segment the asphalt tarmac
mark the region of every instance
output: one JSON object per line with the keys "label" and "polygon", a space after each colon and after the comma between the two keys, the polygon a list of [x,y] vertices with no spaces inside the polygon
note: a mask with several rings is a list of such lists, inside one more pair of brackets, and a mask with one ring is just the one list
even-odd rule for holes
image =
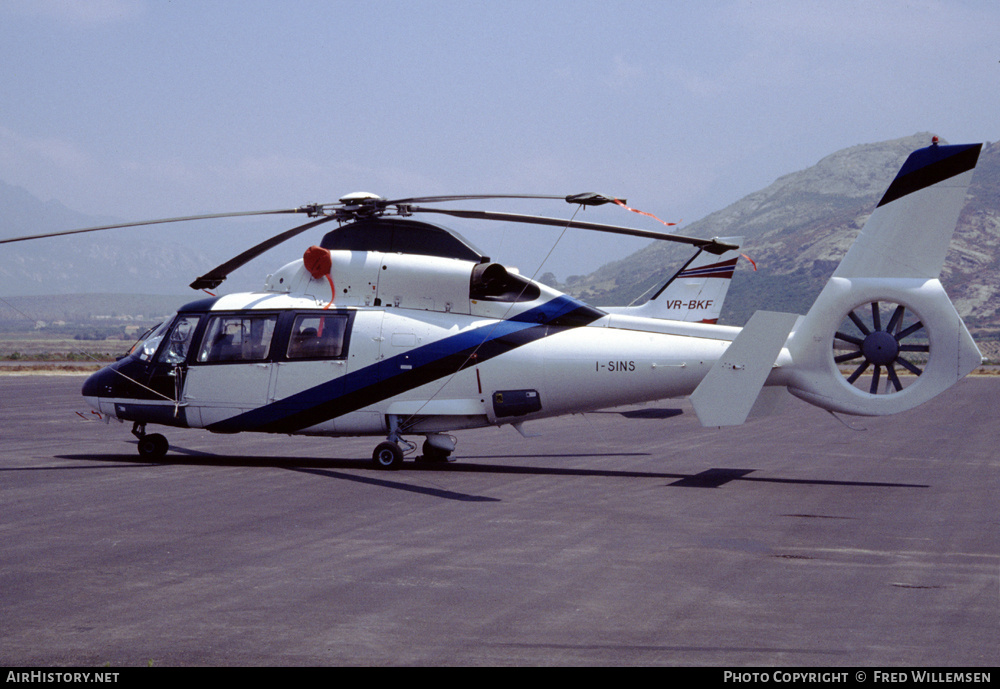
{"label": "asphalt tarmac", "polygon": [[923,667],[1000,665],[1000,465],[996,443],[1000,377],[971,378],[919,409],[892,418],[839,418],[794,400],[783,414],[729,429],[701,429],[687,401],[672,401],[527,424],[540,437],[524,438],[510,427],[459,432],[456,462],[377,472],[369,463],[376,439],[297,438],[165,430],[173,449],[161,463],[140,460],[128,425],[91,420],[79,392],[82,376],[0,376],[0,666],[629,665]]}

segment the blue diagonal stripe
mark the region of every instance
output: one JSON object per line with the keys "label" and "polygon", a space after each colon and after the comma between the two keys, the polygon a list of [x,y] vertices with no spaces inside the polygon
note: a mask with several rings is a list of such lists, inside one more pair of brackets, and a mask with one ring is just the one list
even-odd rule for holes
{"label": "blue diagonal stripe", "polygon": [[[485,361],[564,329],[584,326],[603,316],[602,312],[569,297],[561,296],[509,319],[497,321],[429,343],[318,385],[286,398],[208,426],[209,430],[219,432],[254,431],[292,433],[370,405],[454,373],[468,366]],[[410,368],[401,368],[404,363]]]}

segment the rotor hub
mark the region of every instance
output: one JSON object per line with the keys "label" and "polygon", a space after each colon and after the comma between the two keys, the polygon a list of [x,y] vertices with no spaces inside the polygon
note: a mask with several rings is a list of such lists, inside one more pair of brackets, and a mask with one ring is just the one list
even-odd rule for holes
{"label": "rotor hub", "polygon": [[893,335],[883,330],[877,330],[868,334],[864,339],[861,349],[866,359],[874,365],[885,366],[895,361],[899,353],[899,343]]}

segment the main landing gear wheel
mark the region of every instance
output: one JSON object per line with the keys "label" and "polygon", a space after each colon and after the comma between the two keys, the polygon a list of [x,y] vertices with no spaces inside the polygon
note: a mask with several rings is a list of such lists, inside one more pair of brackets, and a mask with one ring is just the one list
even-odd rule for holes
{"label": "main landing gear wheel", "polygon": [[390,441],[386,441],[379,444],[375,449],[373,453],[373,461],[376,467],[380,469],[396,470],[401,468],[404,457],[402,449],[395,443]]}
{"label": "main landing gear wheel", "polygon": [[149,459],[160,459],[165,456],[169,448],[169,444],[166,438],[161,434],[156,433],[142,436],[138,442],[138,452],[140,456]]}

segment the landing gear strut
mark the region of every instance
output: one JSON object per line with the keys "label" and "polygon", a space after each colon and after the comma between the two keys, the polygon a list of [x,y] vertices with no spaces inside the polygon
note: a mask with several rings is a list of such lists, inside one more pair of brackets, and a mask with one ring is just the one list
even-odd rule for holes
{"label": "landing gear strut", "polygon": [[[416,450],[416,445],[401,438],[399,417],[394,415],[387,415],[387,421],[390,431],[387,440],[379,444],[373,452],[373,462],[376,468],[382,469],[397,470],[401,468],[405,454]],[[405,451],[400,445],[407,447]]]}
{"label": "landing gear strut", "polygon": [[[402,430],[399,416],[394,415],[387,415],[387,422],[389,433],[387,440],[379,444],[373,452],[373,462],[377,469],[397,469],[401,468],[405,454],[413,453],[418,447],[415,443],[405,440],[401,436]],[[422,454],[414,458],[418,462],[448,462],[450,457],[456,446],[456,437],[437,432],[427,432],[422,447]]]}
{"label": "landing gear strut", "polygon": [[145,424],[134,422],[132,430],[132,434],[138,438],[138,454],[142,457],[148,459],[155,460],[163,458],[169,449],[169,444],[165,436],[157,433],[151,434],[146,434],[145,429]]}

